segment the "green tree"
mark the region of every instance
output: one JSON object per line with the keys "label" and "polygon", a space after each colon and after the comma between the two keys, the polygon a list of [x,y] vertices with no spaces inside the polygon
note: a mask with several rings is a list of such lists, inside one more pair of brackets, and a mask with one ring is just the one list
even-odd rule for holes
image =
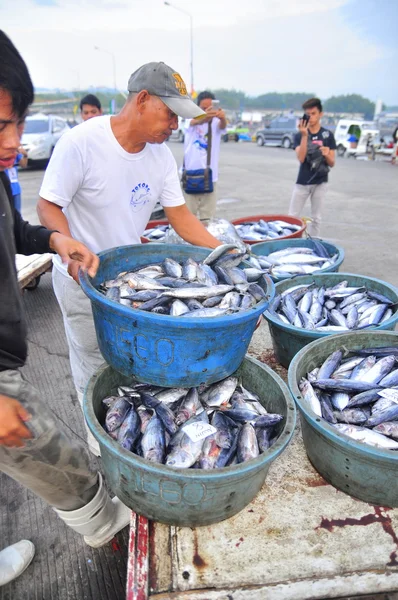
{"label": "green tree", "polygon": [[358,94],[347,95],[333,96],[324,102],[324,109],[329,112],[350,113],[358,113],[363,114],[365,119],[372,119],[374,114],[375,104],[368,99]]}

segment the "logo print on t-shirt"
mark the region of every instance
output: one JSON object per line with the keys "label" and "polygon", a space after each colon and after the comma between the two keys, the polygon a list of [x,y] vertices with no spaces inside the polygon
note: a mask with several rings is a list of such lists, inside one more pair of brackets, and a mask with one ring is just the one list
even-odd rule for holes
{"label": "logo print on t-shirt", "polygon": [[151,191],[149,185],[145,183],[139,183],[132,189],[131,194],[130,205],[134,212],[139,212],[146,204],[150,202],[151,198]]}
{"label": "logo print on t-shirt", "polygon": [[326,131],[322,132],[322,135],[323,139],[327,139],[330,135],[330,132],[329,131]]}

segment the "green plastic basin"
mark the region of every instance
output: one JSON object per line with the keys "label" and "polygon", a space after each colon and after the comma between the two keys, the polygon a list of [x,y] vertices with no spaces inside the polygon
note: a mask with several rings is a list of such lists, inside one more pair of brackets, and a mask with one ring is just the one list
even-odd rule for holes
{"label": "green plastic basin", "polygon": [[342,348],[348,355],[349,351],[372,347],[398,346],[398,334],[393,332],[361,331],[333,336],[315,341],[301,350],[291,362],[288,373],[289,386],[300,412],[303,439],[307,454],[314,467],[327,481],[340,490],[363,501],[388,507],[398,507],[398,451],[384,450],[357,442],[338,432],[333,426],[313,413],[302,396],[298,386],[300,379],[313,369],[318,366],[334,351]]}
{"label": "green plastic basin", "polygon": [[293,434],[296,418],[296,409],[287,385],[268,367],[247,355],[236,373],[242,380],[243,385],[259,395],[262,403],[269,412],[282,414],[284,418],[280,425],[278,439],[270,449],[255,459],[242,464],[217,470],[177,469],[152,463],[124,449],[105,432],[102,426],[105,416],[105,410],[101,399],[114,393],[119,385],[132,383],[132,378],[124,376],[105,364],[89,381],[84,398],[84,414],[89,427],[100,446],[103,467],[108,484],[115,494],[132,510],[153,520],[180,526],[204,526],[229,518],[244,508],[261,489],[271,464],[286,447]]}
{"label": "green plastic basin", "polygon": [[[309,330],[284,323],[266,309],[264,316],[268,323],[275,355],[280,364],[287,368],[295,355],[305,346],[315,340],[336,335],[336,332],[318,332],[314,330]],[[393,286],[381,280],[356,274],[344,273],[326,273],[295,277],[291,279],[282,281],[275,285],[275,296],[297,285],[315,283],[318,287],[322,286],[329,287],[333,286],[344,280],[348,281],[349,286],[356,286],[363,285],[372,291],[381,293],[398,304],[398,290]],[[367,330],[394,330],[398,320],[398,307],[395,306],[393,315],[383,323]]]}

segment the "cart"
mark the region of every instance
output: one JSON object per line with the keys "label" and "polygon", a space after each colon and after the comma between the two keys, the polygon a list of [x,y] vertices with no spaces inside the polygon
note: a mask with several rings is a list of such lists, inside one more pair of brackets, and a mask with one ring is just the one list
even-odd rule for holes
{"label": "cart", "polygon": [[35,254],[27,256],[18,254],[16,256],[16,265],[18,280],[21,290],[25,289],[32,291],[38,287],[41,276],[52,268],[52,259],[53,255],[49,252],[44,254]]}

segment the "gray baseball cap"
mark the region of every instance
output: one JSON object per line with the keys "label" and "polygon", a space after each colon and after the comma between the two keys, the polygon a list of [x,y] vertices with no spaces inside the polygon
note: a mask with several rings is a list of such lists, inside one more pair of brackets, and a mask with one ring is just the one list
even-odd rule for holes
{"label": "gray baseball cap", "polygon": [[128,92],[139,92],[146,89],[150,94],[158,96],[174,113],[183,118],[195,118],[207,114],[192,101],[187,91],[185,83],[180,74],[163,62],[151,62],[142,66],[131,75],[128,82]]}

